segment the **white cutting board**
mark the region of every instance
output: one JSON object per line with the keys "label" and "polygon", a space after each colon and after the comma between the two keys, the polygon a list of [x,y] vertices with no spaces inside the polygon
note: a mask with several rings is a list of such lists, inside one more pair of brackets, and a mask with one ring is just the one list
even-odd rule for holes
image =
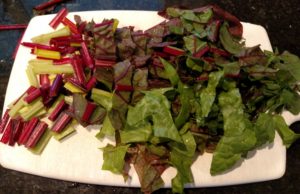
{"label": "white cutting board", "polygon": [[[131,178],[129,182],[124,182],[123,177],[119,175],[115,175],[110,172],[101,170],[102,162],[102,152],[97,148],[105,146],[109,139],[102,143],[94,137],[100,127],[91,127],[88,129],[81,127],[77,127],[77,133],[68,138],[61,143],[52,138],[42,154],[43,155],[35,155],[28,151],[23,147],[16,146],[10,147],[0,143],[0,162],[3,167],[23,172],[52,178],[84,183],[121,186],[138,187],[140,185],[136,174],[132,168],[130,171]],[[275,179],[280,177],[285,173],[286,157],[286,149],[277,133],[274,142],[274,143],[250,154],[249,159],[244,160],[237,168],[222,175],[212,177],[209,172],[212,155],[207,153],[199,157],[192,166],[195,184],[186,186],[191,187],[217,186],[261,181]],[[74,14],[80,15],[83,20],[100,22],[105,18],[116,18],[120,21],[119,26],[134,26],[138,29],[144,30],[164,20],[153,11],[88,11],[86,12],[69,13],[68,17],[72,19]],[[30,50],[20,45],[13,67],[7,90],[4,106],[4,111],[7,105],[23,93],[29,85],[26,77],[25,70],[28,60],[34,57],[30,55]],[[262,49],[272,50],[268,36],[264,28],[258,25],[243,23],[244,29],[244,36],[247,46],[261,45]],[[54,15],[35,16],[31,21],[23,37],[23,41],[29,42],[32,37],[44,33],[52,31],[48,24]],[[162,175],[166,187],[170,187],[172,178],[176,175],[176,170],[172,168],[168,168]],[[284,114],[285,118],[289,125],[297,118],[289,114]]]}

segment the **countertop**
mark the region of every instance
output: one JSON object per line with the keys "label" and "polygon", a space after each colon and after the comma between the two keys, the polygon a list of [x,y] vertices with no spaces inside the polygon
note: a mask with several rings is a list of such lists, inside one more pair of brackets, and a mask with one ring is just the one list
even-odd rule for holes
{"label": "countertop", "polygon": [[[287,1],[277,0],[249,0],[245,1],[235,0],[203,0],[199,1],[175,0],[128,0],[124,1],[116,0],[69,0],[55,8],[54,12],[57,12],[61,6],[65,6],[71,11],[102,10],[160,10],[167,6],[176,5],[180,5],[192,8],[214,3],[235,15],[242,21],[258,24],[265,27],[269,35],[273,48],[278,48],[280,52],[287,50],[300,56],[300,11],[299,0],[291,0]],[[139,188],[125,188],[85,184],[56,180],[45,178],[5,169],[0,166],[0,194],[28,193],[32,194],[39,193],[89,193],[120,193],[124,194],[135,193],[141,193]],[[280,179],[264,182],[232,186],[208,188],[186,189],[185,192],[190,194],[199,193],[227,194],[238,193],[248,194],[257,193],[300,193],[300,187],[298,183],[300,182],[300,140],[288,149],[287,154],[287,166],[285,175]],[[0,31],[0,107],[2,107],[5,96],[6,88],[13,62],[12,55],[22,31],[16,30],[14,31]],[[32,7],[44,1],[42,0],[0,0],[0,24],[27,23],[33,16]],[[162,189],[154,193],[171,193],[171,189]],[[300,126],[293,126],[299,130]]]}

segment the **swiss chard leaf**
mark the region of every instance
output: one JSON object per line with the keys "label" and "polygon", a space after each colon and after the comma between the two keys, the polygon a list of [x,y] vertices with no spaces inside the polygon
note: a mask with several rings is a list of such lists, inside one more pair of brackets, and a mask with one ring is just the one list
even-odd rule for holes
{"label": "swiss chard leaf", "polygon": [[273,142],[275,135],[275,125],[273,121],[273,116],[269,114],[265,113],[260,113],[262,114],[259,114],[258,118],[255,123],[255,132],[257,141],[256,143],[256,147],[262,146],[264,144],[268,142],[270,143]]}
{"label": "swiss chard leaf", "polygon": [[160,188],[164,185],[164,183],[160,175],[161,175],[159,171],[152,165],[151,165],[149,157],[149,153],[145,147],[146,146],[138,146],[138,152],[133,163],[136,171],[138,175],[141,186],[141,190],[145,193],[151,193],[156,190]]}
{"label": "swiss chard leaf", "polygon": [[103,161],[102,170],[108,170],[116,174],[122,174],[125,162],[124,158],[125,158],[126,153],[129,146],[130,145],[116,146],[116,147],[112,145],[109,144],[105,147],[100,149],[104,150],[103,151]]}
{"label": "swiss chard leaf", "polygon": [[196,71],[201,72],[203,71],[202,64],[203,66],[203,62],[200,60],[193,59],[192,57],[187,57],[186,63],[187,67],[188,67],[193,70]]}
{"label": "swiss chard leaf", "polygon": [[177,128],[183,127],[181,126],[186,122],[190,115],[191,107],[192,109],[192,104],[191,102],[194,98],[194,94],[192,89],[190,88],[182,88],[180,92],[179,90],[180,95],[180,97],[179,95],[181,105],[179,113],[175,119],[175,124]]}
{"label": "swiss chard leaf", "polygon": [[290,53],[286,51],[287,52],[285,52],[279,56],[279,58],[283,63],[277,66],[282,70],[284,70],[289,72],[291,76],[292,76],[296,79],[294,80],[300,81],[300,61],[299,57]]}
{"label": "swiss chard leaf", "polygon": [[152,134],[153,131],[150,123],[145,123],[144,122],[137,124],[138,125],[132,127],[127,125],[124,130],[121,130],[120,133],[121,143],[125,143],[142,142],[147,142]]}
{"label": "swiss chard leaf", "polygon": [[183,37],[185,45],[185,48],[191,52],[193,54],[197,53],[198,51],[207,46],[207,42],[203,41],[199,38],[193,35],[189,35],[191,36],[187,36]]}
{"label": "swiss chard leaf", "polygon": [[218,72],[213,72],[209,74],[209,79],[207,87],[202,90],[200,94],[200,103],[201,107],[202,117],[207,117],[215,100],[216,94],[216,88],[218,85],[220,80],[223,76],[223,71],[216,71]]}
{"label": "swiss chard leaf", "polygon": [[101,140],[102,139],[106,136],[108,136],[113,137],[115,134],[115,129],[112,124],[108,115],[107,114],[103,122],[101,129],[96,135],[97,138]]}
{"label": "swiss chard leaf", "polygon": [[185,155],[179,152],[175,151],[171,151],[170,154],[170,161],[171,165],[175,167],[177,170],[177,172],[176,176],[172,179],[172,189],[173,193],[183,193],[184,186],[186,183],[190,183],[194,181],[193,176],[193,175],[190,168],[193,162],[193,157],[188,157]]}
{"label": "swiss chard leaf", "polygon": [[103,25],[96,27],[93,28],[94,40],[95,56],[96,59],[116,59],[116,47],[114,35],[114,20],[112,19],[110,20],[103,20]]}
{"label": "swiss chard leaf", "polygon": [[226,51],[227,51],[233,54],[239,54],[243,49],[243,44],[239,43],[238,40],[237,40],[229,33],[228,28],[228,23],[223,23],[220,29],[219,36],[221,42]]}
{"label": "swiss chard leaf", "polygon": [[170,111],[170,105],[167,99],[164,95],[159,92],[155,91],[147,91],[142,99],[133,107],[129,107],[127,115],[127,123],[132,126],[136,125],[138,123],[143,121],[152,120],[153,126],[154,136],[166,138],[171,139],[178,142],[182,141],[177,129],[173,121]]}
{"label": "swiss chard leaf", "polygon": [[292,143],[296,141],[296,140],[300,138],[300,134],[297,134],[295,133],[289,128],[284,119],[281,115],[274,115],[273,117],[276,127],[277,132],[278,132],[281,137],[283,141],[283,143],[287,148],[290,147]]}
{"label": "swiss chard leaf", "polygon": [[253,130],[253,126],[244,113],[243,108],[241,97],[238,89],[233,89],[229,91],[221,93],[218,98],[219,103],[224,120],[224,135],[219,142],[214,153],[210,171],[212,175],[215,175],[223,172],[229,169],[239,160],[250,150],[254,148],[256,144],[256,139],[255,134]]}
{"label": "swiss chard leaf", "polygon": [[164,65],[165,73],[168,78],[171,82],[173,86],[177,85],[180,80],[180,79],[177,73],[175,68],[173,67],[171,63],[170,63],[166,60],[162,58],[160,58],[161,63]]}

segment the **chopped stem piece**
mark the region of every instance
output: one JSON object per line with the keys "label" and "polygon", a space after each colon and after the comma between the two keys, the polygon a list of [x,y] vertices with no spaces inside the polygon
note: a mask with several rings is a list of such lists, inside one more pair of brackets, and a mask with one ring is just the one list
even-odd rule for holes
{"label": "chopped stem piece", "polygon": [[58,65],[60,66],[54,65],[32,65],[32,70],[33,68],[34,73],[39,74],[73,74],[74,72],[73,68],[70,64],[66,64],[64,65]]}
{"label": "chopped stem piece", "polygon": [[44,108],[44,107],[43,103],[39,100],[36,101],[32,103],[28,106],[28,110],[27,110],[21,114],[21,117],[25,120],[23,121],[27,121],[29,120],[33,117],[38,113],[40,113],[38,112]]}
{"label": "chopped stem piece", "polygon": [[64,99],[62,99],[55,107],[53,111],[52,111],[48,117],[49,120],[54,121],[56,120],[59,115],[67,106],[67,104],[66,104]]}
{"label": "chopped stem piece", "polygon": [[81,62],[80,64],[78,60],[76,59],[78,59],[76,56],[76,58],[72,60],[72,64],[74,69],[75,74],[77,79],[81,85],[85,85],[85,76],[83,68]]}
{"label": "chopped stem piece", "polygon": [[10,109],[7,109],[4,114],[1,120],[0,127],[0,134],[3,132],[8,122],[10,117],[9,116],[9,112],[8,114],[9,110]]}
{"label": "chopped stem piece", "polygon": [[60,65],[71,64],[71,58],[67,57],[68,58],[62,58],[58,60],[54,60],[53,63],[55,65]]}
{"label": "chopped stem piece", "polygon": [[116,62],[115,61],[107,60],[97,60],[96,58],[95,62],[95,66],[98,67],[112,67]]}
{"label": "chopped stem piece", "polygon": [[1,142],[5,144],[7,144],[9,141],[12,135],[13,131],[12,123],[12,119],[11,118],[7,125],[5,129],[2,137],[1,138],[0,142]]}
{"label": "chopped stem piece", "polygon": [[46,89],[46,88],[50,87],[50,82],[49,75],[47,74],[40,74],[39,77],[41,87]]}
{"label": "chopped stem piece", "polygon": [[171,46],[166,46],[163,48],[163,52],[176,56],[182,55],[186,52],[184,50]]}
{"label": "chopped stem piece", "polygon": [[23,108],[25,104],[24,99],[24,95],[22,98],[17,101],[17,103],[12,106],[9,112],[9,116],[13,118],[17,115],[19,110]]}
{"label": "chopped stem piece", "polygon": [[85,122],[89,122],[89,120],[90,118],[97,106],[96,104],[89,102],[87,102],[87,104],[85,108],[85,110],[82,116],[81,120]]}
{"label": "chopped stem piece", "polygon": [[42,135],[43,135],[45,131],[48,127],[48,124],[42,121],[37,124],[37,125],[34,129],[28,140],[25,145],[27,148],[31,148],[35,146],[40,139]]}
{"label": "chopped stem piece", "polygon": [[28,104],[35,100],[36,99],[41,96],[41,90],[38,88],[36,88],[36,89],[24,98],[24,101],[28,103]]}
{"label": "chopped stem piece", "polygon": [[50,88],[49,96],[52,97],[56,96],[58,95],[61,88],[62,88],[63,82],[63,78],[61,74],[58,74],[54,80]]}
{"label": "chopped stem piece", "polygon": [[89,80],[86,85],[86,90],[88,90],[88,91],[92,89],[96,84],[97,80],[93,75]]}
{"label": "chopped stem piece", "polygon": [[58,141],[60,141],[73,133],[76,132],[75,127],[74,129],[73,124],[74,122],[71,123],[71,124],[67,126],[64,130],[59,133],[57,133],[53,132],[53,137]]}
{"label": "chopped stem piece", "polygon": [[88,50],[86,43],[83,41],[82,43],[81,41],[82,52],[82,56],[86,64],[86,66],[92,69],[94,66],[94,62],[91,57]]}
{"label": "chopped stem piece", "polygon": [[7,24],[5,25],[1,24],[0,26],[0,30],[15,30],[22,29],[26,29],[28,25],[26,24]]}
{"label": "chopped stem piece", "polygon": [[51,129],[53,131],[59,133],[69,124],[72,119],[72,117],[68,114],[66,112],[62,112],[59,116],[57,120],[55,122]]}
{"label": "chopped stem piece", "polygon": [[60,59],[61,57],[61,56],[60,52],[51,50],[48,50],[36,48],[34,50],[34,54],[38,56],[39,57],[47,58],[48,59]]}
{"label": "chopped stem piece", "polygon": [[39,10],[40,11],[52,6],[54,6],[59,3],[61,3],[67,0],[50,0],[45,2],[44,2],[34,7],[35,10]]}
{"label": "chopped stem piece", "polygon": [[65,88],[73,93],[85,93],[85,91],[81,89],[81,88],[76,85],[74,85],[71,81],[70,83],[69,81],[65,83],[64,86]]}
{"label": "chopped stem piece", "polygon": [[40,120],[36,117],[35,117],[31,119],[22,132],[18,140],[18,144],[20,145],[22,144],[26,144],[32,132],[38,123],[39,121]]}
{"label": "chopped stem piece", "polygon": [[45,34],[42,34],[38,36],[31,38],[32,42],[37,43],[42,43],[49,42],[50,39],[53,38],[65,36],[69,36],[71,33],[71,32],[68,26],[66,26],[56,31]]}
{"label": "chopped stem piece", "polygon": [[66,8],[62,8],[55,16],[51,21],[49,24],[53,29],[56,29],[57,27],[67,15],[68,14],[68,10]]}
{"label": "chopped stem piece", "polygon": [[47,128],[46,130],[40,139],[35,146],[35,147],[29,149],[32,153],[37,154],[41,154],[44,149],[48,143],[52,136],[49,130]]}
{"label": "chopped stem piece", "polygon": [[58,49],[54,47],[46,45],[36,43],[28,42],[22,42],[21,45],[32,49],[36,48],[41,49],[47,50],[58,51]]}
{"label": "chopped stem piece", "polygon": [[38,87],[39,84],[38,81],[37,77],[32,67],[33,66],[27,66],[26,72],[29,83],[31,86]]}
{"label": "chopped stem piece", "polygon": [[77,29],[77,26],[70,20],[66,17],[62,19],[61,23],[65,24],[64,25],[69,27],[72,33],[76,34],[80,34],[79,33]]}

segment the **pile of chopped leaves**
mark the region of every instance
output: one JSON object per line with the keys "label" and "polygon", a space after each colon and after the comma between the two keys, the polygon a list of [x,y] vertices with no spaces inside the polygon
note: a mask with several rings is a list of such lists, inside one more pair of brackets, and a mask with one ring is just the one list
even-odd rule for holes
{"label": "pile of chopped leaves", "polygon": [[[76,25],[65,19],[66,13],[61,12],[52,23],[55,28],[60,21],[66,26],[64,30],[70,31],[58,37],[52,34],[47,46],[38,43],[45,42],[45,36],[33,38],[33,43],[22,43],[32,48],[38,58],[29,62],[31,66],[27,73],[34,88],[29,89],[20,100],[15,102],[1,121],[1,131],[5,131],[1,141],[13,145],[14,141],[31,149],[38,145],[44,131],[50,131],[58,140],[73,132],[69,125],[76,122],[84,126],[95,124],[102,124],[97,136],[100,140],[107,136],[115,137],[115,145],[110,144],[102,148],[104,161],[102,169],[123,175],[126,181],[129,177],[128,168],[131,163],[138,175],[142,192],[150,193],[164,186],[161,175],[170,165],[178,170],[172,181],[172,192],[182,194],[185,183],[194,183],[191,167],[196,157],[206,152],[214,154],[210,170],[211,175],[217,175],[231,168],[239,161],[246,157],[248,152],[274,140],[275,130],[279,133],[285,146],[289,147],[300,136],[289,129],[280,113],[285,110],[297,115],[300,111],[299,83],[300,79],[300,58],[286,51],[282,53],[261,50],[259,46],[246,47],[243,38],[243,26],[236,17],[216,6],[208,6],[190,10],[172,7],[158,13],[167,19],[145,31],[135,29],[131,26],[119,28],[117,19],[105,19],[100,23],[82,21],[79,16],[75,16]],[[24,110],[31,103],[41,102],[37,106],[41,108],[30,114]],[[54,123],[49,130],[47,123],[38,120],[46,117]],[[58,52],[61,56],[55,57],[53,52],[42,55],[43,50]],[[35,82],[31,72],[40,76],[40,83]],[[23,122],[27,133],[15,124]],[[48,80],[46,74],[56,75],[52,82]],[[32,126],[40,125],[38,133]],[[36,136],[29,136],[34,129]],[[55,65],[59,68],[50,70]],[[14,137],[17,131],[19,136]]]}

